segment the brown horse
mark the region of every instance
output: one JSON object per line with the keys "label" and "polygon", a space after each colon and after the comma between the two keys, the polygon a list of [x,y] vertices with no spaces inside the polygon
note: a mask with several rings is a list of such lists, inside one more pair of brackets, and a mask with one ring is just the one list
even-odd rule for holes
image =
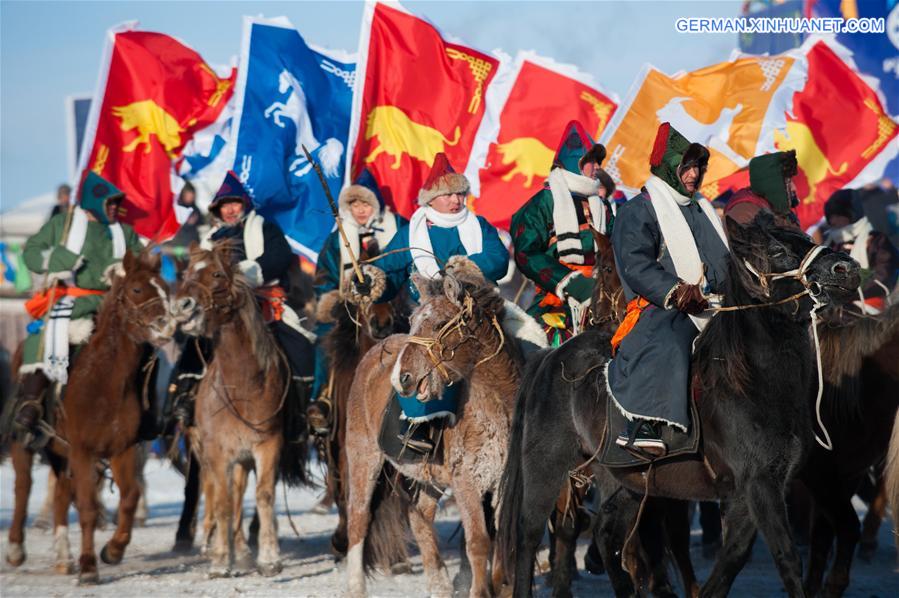
{"label": "brown horse", "polygon": [[392,302],[355,305],[335,290],[322,296],[317,309],[317,322],[334,324],[322,341],[331,367],[328,390],[331,402],[331,430],[329,435],[319,443],[327,462],[326,484],[328,493],[335,503],[338,511],[338,525],[331,538],[331,547],[334,554],[341,558],[347,554],[347,494],[346,407],[351,385],[356,368],[363,355],[377,343],[391,334],[408,330],[408,320],[402,312],[402,295]]}
{"label": "brown horse", "polygon": [[[358,365],[347,407],[347,448],[350,479],[348,575],[350,595],[365,594],[364,547],[368,544],[371,498],[386,458],[377,441],[386,406],[394,391],[407,395],[417,390],[419,396],[440,397],[447,385],[461,384],[457,420],[442,432],[443,462],[404,464],[390,462],[406,478],[418,481],[422,486],[409,513],[412,530],[419,547],[431,594],[448,594],[453,591],[438,550],[433,525],[439,494],[451,487],[459,509],[466,538],[466,553],[472,565],[473,578],[470,596],[488,596],[487,562],[492,549],[483,508],[485,496],[496,491],[507,447],[510,420],[520,376],[521,359],[517,340],[504,332],[500,324],[506,308],[500,295],[465,258],[452,258],[447,266],[447,274],[442,280],[428,281],[414,274],[414,280],[421,294],[421,304],[412,314],[410,335],[393,335],[370,350]],[[502,578],[502,570],[494,567],[494,588]]]}
{"label": "brown horse", "polygon": [[195,409],[196,421],[195,447],[211,498],[215,528],[211,552],[210,577],[229,576],[234,561],[241,567],[251,562],[250,552],[242,532],[242,499],[249,471],[255,468],[257,478],[256,502],[260,523],[257,568],[265,576],[276,575],[282,568],[275,525],[274,496],[278,464],[283,442],[282,419],[289,390],[290,374],[288,364],[264,321],[252,289],[231,264],[231,249],[226,245],[219,245],[210,250],[191,248],[189,264],[172,308],[184,334],[211,338],[213,356],[197,390]]}
{"label": "brown horse", "polygon": [[[113,270],[111,287],[104,299],[97,318],[96,331],[78,357],[63,398],[63,414],[59,427],[69,447],[68,453],[82,533],[79,580],[83,583],[95,583],[99,579],[94,544],[94,532],[97,519],[97,502],[95,498],[98,459],[109,459],[113,476],[121,495],[116,531],[100,553],[106,564],[119,564],[130,541],[134,515],[140,495],[136,477],[138,430],[146,399],[147,381],[140,367],[152,345],[158,347],[169,341],[174,333],[174,324],[169,317],[169,304],[166,284],[160,275],[160,258],[146,249],[138,257],[126,251],[123,262]],[[61,475],[57,487],[65,479]]]}

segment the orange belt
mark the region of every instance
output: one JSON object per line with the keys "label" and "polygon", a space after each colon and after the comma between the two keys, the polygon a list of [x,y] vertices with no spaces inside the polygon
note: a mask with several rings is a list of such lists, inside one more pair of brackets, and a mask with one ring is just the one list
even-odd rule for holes
{"label": "orange belt", "polygon": [[[565,303],[559,297],[549,291],[544,289],[546,295],[539,303],[540,307],[552,306],[553,307],[562,307]],[[562,265],[574,271],[578,271],[583,275],[587,277],[592,277],[593,273],[593,265],[568,264],[563,262]]]}
{"label": "orange belt", "polygon": [[284,310],[284,303],[286,299],[286,294],[283,288],[279,286],[259,287],[255,291],[260,303],[264,319],[267,323],[274,321],[281,321]]}
{"label": "orange belt", "polygon": [[101,290],[86,289],[75,287],[69,287],[63,284],[59,284],[55,289],[51,288],[35,293],[33,297],[25,302],[25,309],[34,319],[38,319],[44,316],[51,307],[64,296],[79,297],[94,295],[102,295],[106,292]]}
{"label": "orange belt", "polygon": [[612,350],[613,354],[617,351],[618,347],[623,340],[631,331],[637,323],[643,310],[652,303],[643,297],[637,297],[628,303],[626,309],[626,315],[617,329],[611,341]]}

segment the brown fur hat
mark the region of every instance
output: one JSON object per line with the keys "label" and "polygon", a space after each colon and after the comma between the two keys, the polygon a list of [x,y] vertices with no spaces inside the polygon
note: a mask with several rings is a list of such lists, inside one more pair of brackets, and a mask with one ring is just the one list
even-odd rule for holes
{"label": "brown fur hat", "polygon": [[372,206],[376,213],[380,211],[380,206],[377,198],[373,192],[368,188],[364,186],[356,184],[352,184],[343,188],[340,193],[338,201],[340,209],[349,211],[350,205],[356,201],[362,201]]}
{"label": "brown fur hat", "polygon": [[467,196],[470,189],[469,182],[465,176],[454,171],[445,153],[441,152],[436,156],[430,173],[419,192],[418,199],[419,206],[426,206],[437,197],[454,193],[459,193]]}

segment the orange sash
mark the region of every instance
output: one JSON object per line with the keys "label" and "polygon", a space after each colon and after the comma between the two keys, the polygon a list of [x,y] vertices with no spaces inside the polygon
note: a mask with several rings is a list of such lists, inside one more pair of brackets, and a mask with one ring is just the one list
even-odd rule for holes
{"label": "orange sash", "polygon": [[618,347],[623,340],[631,331],[637,323],[642,312],[646,307],[650,305],[649,301],[643,297],[637,297],[628,303],[626,309],[626,315],[617,329],[611,341],[613,355],[617,351]]}
{"label": "orange sash", "polygon": [[[59,284],[56,288],[54,292],[53,288],[48,289],[35,293],[32,298],[25,302],[25,309],[33,319],[39,319],[44,316],[49,309],[60,299],[65,296],[78,297],[93,295],[102,295],[106,291],[99,290],[85,289],[77,287],[69,287],[63,284]],[[51,294],[53,297],[53,302],[51,305]]]}
{"label": "orange sash", "polygon": [[[544,289],[547,295],[539,302],[539,307],[544,307],[548,306],[555,307],[561,307],[566,304],[557,296],[548,290]],[[593,271],[593,265],[568,264],[568,263],[561,262],[562,265],[574,271],[578,271],[583,275],[587,277],[592,277]]]}
{"label": "orange sash", "polygon": [[260,287],[255,290],[257,297],[259,300],[265,322],[280,321],[284,310],[284,303],[286,299],[286,294],[283,288],[279,286],[270,286],[268,287]]}

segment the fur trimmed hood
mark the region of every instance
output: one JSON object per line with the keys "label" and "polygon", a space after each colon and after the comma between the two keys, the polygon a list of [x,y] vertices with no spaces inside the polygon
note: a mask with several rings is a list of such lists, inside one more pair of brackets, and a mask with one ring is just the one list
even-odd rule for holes
{"label": "fur trimmed hood", "polygon": [[349,212],[351,204],[357,201],[361,201],[372,206],[376,214],[380,212],[381,208],[377,198],[373,192],[368,188],[364,186],[356,184],[351,184],[341,190],[338,201],[340,210]]}

